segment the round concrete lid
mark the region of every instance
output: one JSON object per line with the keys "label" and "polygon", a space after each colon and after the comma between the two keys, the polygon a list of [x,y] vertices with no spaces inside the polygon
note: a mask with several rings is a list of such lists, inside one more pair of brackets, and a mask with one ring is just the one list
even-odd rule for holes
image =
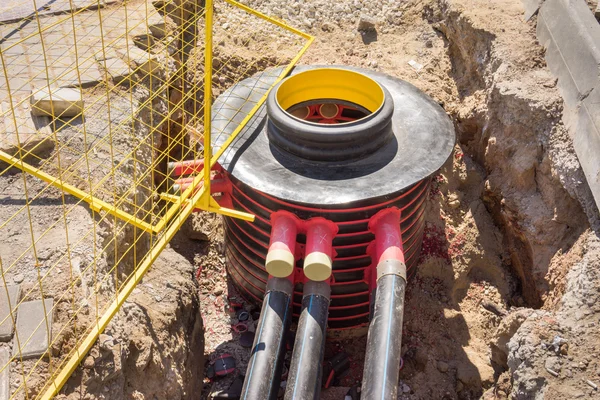
{"label": "round concrete lid", "polygon": [[[309,161],[282,151],[269,143],[266,130],[267,124],[266,106],[262,107],[250,121],[220,158],[219,162],[231,175],[254,189],[287,201],[314,205],[331,206],[380,197],[398,192],[435,173],[444,163],[451,153],[455,142],[454,126],[443,109],[428,96],[412,85],[399,79],[380,73],[353,67],[335,66],[364,74],[386,88],[391,95],[394,103],[394,111],[392,119],[394,139],[374,153],[361,159],[344,162]],[[220,95],[213,105],[212,135],[215,149],[219,148],[271,86],[281,71],[277,69],[264,72],[242,81]],[[333,67],[329,66],[297,66],[292,75],[308,69]]]}

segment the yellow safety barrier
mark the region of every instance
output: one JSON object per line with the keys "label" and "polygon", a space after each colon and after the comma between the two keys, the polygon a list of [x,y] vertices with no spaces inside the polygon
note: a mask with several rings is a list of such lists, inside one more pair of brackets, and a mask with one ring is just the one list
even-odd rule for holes
{"label": "yellow safety barrier", "polygon": [[[62,0],[57,2],[8,0],[0,2],[0,296],[0,380],[8,376],[10,399],[50,399],[58,393],[159,255],[195,208],[252,221],[253,215],[221,207],[210,195],[210,169],[256,112],[264,105],[266,94],[251,105],[251,111],[220,148],[213,148],[216,133],[211,126],[211,104],[215,97],[244,78],[270,68],[281,68],[275,84],[286,76],[311,44],[314,38],[233,0],[157,0]],[[175,194],[167,163],[203,159],[206,167],[181,194]],[[288,54],[275,59],[272,45],[284,46]]]}

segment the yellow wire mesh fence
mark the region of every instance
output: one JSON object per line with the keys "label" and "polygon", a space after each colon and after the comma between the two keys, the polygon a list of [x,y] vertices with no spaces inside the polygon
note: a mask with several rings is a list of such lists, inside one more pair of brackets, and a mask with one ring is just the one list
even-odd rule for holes
{"label": "yellow wire mesh fence", "polygon": [[[284,77],[312,41],[311,37],[230,0],[206,1],[194,0],[155,1],[137,0],[1,0],[0,5],[0,297],[0,399],[47,399],[56,395],[142,277],[195,207],[247,218],[252,217],[222,209],[210,197],[209,172],[194,176],[188,189],[179,192],[169,174],[169,162],[202,160],[212,166],[228,142],[210,130],[210,103],[226,88],[255,73],[269,87]],[[262,105],[263,97],[251,106],[256,110]],[[224,146],[211,148],[216,139]]]}

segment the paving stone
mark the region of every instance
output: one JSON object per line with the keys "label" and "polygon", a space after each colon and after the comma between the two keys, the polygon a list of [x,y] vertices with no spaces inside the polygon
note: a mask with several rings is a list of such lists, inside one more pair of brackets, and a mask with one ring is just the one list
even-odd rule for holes
{"label": "paving stone", "polygon": [[85,60],[76,67],[68,68],[54,80],[58,86],[65,87],[83,87],[85,88],[97,85],[103,78],[103,74],[101,73],[95,60]]}
{"label": "paving stone", "polygon": [[[25,358],[37,358],[44,355],[48,349],[48,342],[51,337],[52,327],[52,315],[53,299],[49,298],[48,299],[31,301],[22,303],[19,308],[15,337],[13,339],[13,343],[12,352],[13,356],[17,356]],[[21,346],[20,352],[16,337],[18,335]],[[47,323],[44,316],[44,306],[45,304]]]}
{"label": "paving stone", "polygon": [[117,50],[117,54],[135,71],[142,71],[148,73],[158,72],[162,67],[161,63],[158,62],[156,56],[144,51],[133,45],[132,45],[127,48]]}
{"label": "paving stone", "polygon": [[101,68],[104,68],[106,65],[106,69],[113,83],[118,84],[124,83],[135,79],[133,75],[131,69],[124,61],[119,58],[108,58],[105,65],[103,60],[99,62]]}
{"label": "paving stone", "polygon": [[82,97],[81,90],[77,90],[72,88],[65,88],[51,89],[46,88],[39,90],[34,90],[30,98],[32,109],[32,114],[37,116],[72,117],[79,115],[83,112],[84,103]]}
{"label": "paving stone", "polygon": [[14,119],[9,102],[0,102],[0,150],[15,156],[20,149],[25,152],[29,152],[37,157],[41,157],[47,154],[54,146],[51,127],[51,118],[44,116],[36,116],[32,115],[29,103],[25,102],[19,107],[14,108],[15,116]]}
{"label": "paving stone", "polygon": [[546,49],[546,59],[549,69],[558,79],[558,85],[568,107],[572,108],[596,86],[600,80],[600,26],[594,18],[587,5],[584,1],[561,0],[545,0],[539,11],[537,29],[537,36],[539,41]]}
{"label": "paving stone", "polygon": [[[9,300],[10,302],[10,306],[14,309],[18,302],[20,297],[21,289],[20,285],[12,285],[5,287],[0,287],[0,341],[4,342],[9,341],[12,337],[14,329],[13,322],[10,313]],[[6,296],[8,291],[8,297]]]}
{"label": "paving stone", "polygon": [[[92,9],[96,9],[98,5],[98,0],[41,0],[36,3],[38,15],[49,15],[61,13],[71,10],[76,11],[86,8]],[[0,24],[13,23],[35,14],[35,10],[33,1],[14,0],[0,0]]]}
{"label": "paving stone", "polygon": [[10,370],[10,365],[9,361],[10,359],[9,350],[5,347],[0,347],[0,370],[4,369],[0,374],[0,400],[10,400],[10,382],[9,378]]}

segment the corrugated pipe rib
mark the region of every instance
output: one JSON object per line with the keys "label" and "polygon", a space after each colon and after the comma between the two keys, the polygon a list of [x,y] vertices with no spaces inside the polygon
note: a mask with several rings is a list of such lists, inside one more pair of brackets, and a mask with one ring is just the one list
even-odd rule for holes
{"label": "corrugated pipe rib", "polygon": [[406,269],[400,232],[400,212],[396,207],[380,211],[369,223],[369,228],[375,235],[375,254],[377,262],[373,317],[369,326],[362,385],[362,398],[382,400],[393,399],[397,398],[397,390],[400,367],[404,302],[406,283]]}
{"label": "corrugated pipe rib", "polygon": [[293,290],[293,283],[288,279],[271,277],[267,283],[267,288],[262,307],[260,318],[258,322],[256,334],[240,399],[244,400],[265,399],[277,399],[285,351],[285,340],[291,320],[291,301]]}
{"label": "corrugated pipe rib", "polygon": [[320,395],[322,372],[322,364],[327,325],[327,321],[330,298],[330,287],[327,281],[309,281],[304,284],[304,289],[302,301],[302,308],[299,320],[284,400],[299,400],[320,399]]}

